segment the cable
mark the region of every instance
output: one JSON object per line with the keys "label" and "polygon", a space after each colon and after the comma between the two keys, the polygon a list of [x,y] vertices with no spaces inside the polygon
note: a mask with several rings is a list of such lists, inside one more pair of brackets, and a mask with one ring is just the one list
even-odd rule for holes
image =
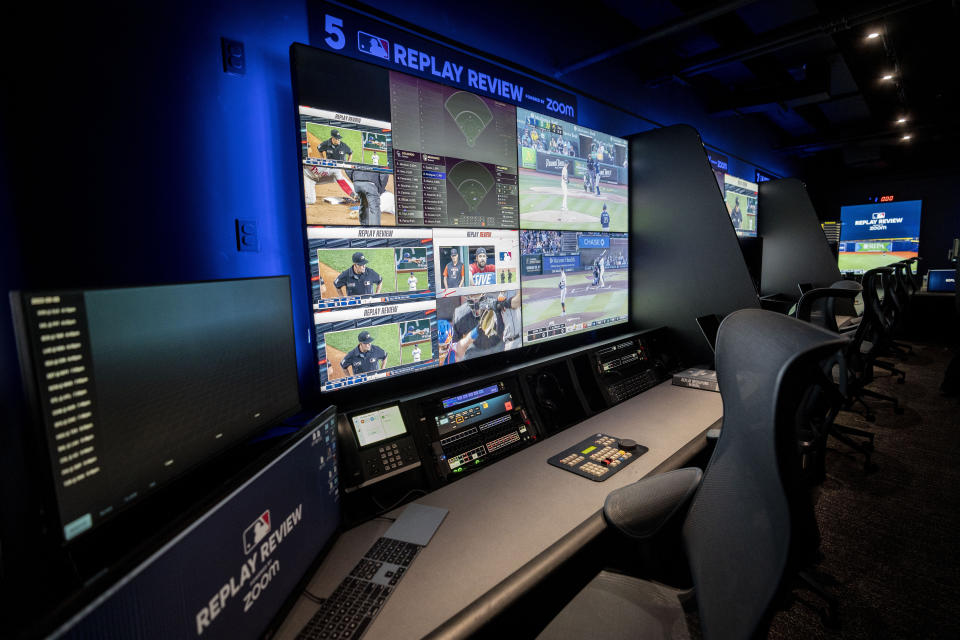
{"label": "cable", "polygon": [[401,504],[412,494],[417,493],[421,495],[427,495],[426,491],[422,489],[412,489],[405,494],[398,500],[388,507],[384,507],[379,503],[375,497],[371,496],[371,501],[381,510],[376,514],[370,519],[373,519],[381,516],[385,513],[395,508]]}

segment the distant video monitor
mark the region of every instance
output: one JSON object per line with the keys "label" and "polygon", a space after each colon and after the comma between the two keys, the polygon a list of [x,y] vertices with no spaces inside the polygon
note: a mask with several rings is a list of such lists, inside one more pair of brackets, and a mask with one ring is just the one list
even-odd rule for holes
{"label": "distant video monitor", "polygon": [[619,232],[628,232],[628,146],[626,140],[518,107],[516,135],[519,155],[520,229],[528,229]]}
{"label": "distant video monitor", "polygon": [[931,292],[952,292],[956,291],[956,271],[953,269],[944,269],[940,270],[928,270],[928,283],[927,290]]}
{"label": "distant video monitor", "polygon": [[758,185],[728,174],[724,174],[724,197],[732,223],[738,235],[752,237],[757,236],[757,219]]}
{"label": "distant video monitor", "polygon": [[611,233],[541,230],[520,231],[523,339],[525,344],[546,340],[628,321],[629,238],[627,233]]}
{"label": "distant video monitor", "polygon": [[841,207],[841,225],[838,260],[839,271],[862,274],[873,268],[884,266],[910,258],[919,257],[919,235],[921,219],[921,200],[892,202],[845,206]]}

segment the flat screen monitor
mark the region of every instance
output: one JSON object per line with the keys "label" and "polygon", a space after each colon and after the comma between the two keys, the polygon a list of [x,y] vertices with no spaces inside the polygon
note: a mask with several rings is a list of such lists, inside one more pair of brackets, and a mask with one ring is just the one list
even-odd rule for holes
{"label": "flat screen monitor", "polygon": [[39,414],[54,481],[54,488],[63,539],[70,541],[138,502],[165,484],[299,408],[298,385],[289,278],[279,277],[131,288],[13,293],[11,297],[16,313],[21,362],[33,404]]}
{"label": "flat screen monitor", "polygon": [[905,259],[918,257],[922,200],[905,201],[846,206],[841,208],[841,225],[838,260],[838,266],[841,272],[863,273],[873,268],[885,266]]}
{"label": "flat screen monitor", "polygon": [[928,270],[928,285],[927,290],[931,292],[952,292],[956,291],[956,271],[953,269],[941,269],[937,270]]}
{"label": "flat screen monitor", "polygon": [[724,196],[730,217],[738,236],[757,237],[758,201],[758,185],[725,173],[724,178]]}
{"label": "flat screen monitor", "polygon": [[[294,45],[290,53],[299,118],[298,129],[316,351],[321,391],[330,392],[520,348],[525,344],[627,321],[628,146],[624,139],[518,108],[512,104],[306,46]],[[560,287],[561,272],[569,287]]]}

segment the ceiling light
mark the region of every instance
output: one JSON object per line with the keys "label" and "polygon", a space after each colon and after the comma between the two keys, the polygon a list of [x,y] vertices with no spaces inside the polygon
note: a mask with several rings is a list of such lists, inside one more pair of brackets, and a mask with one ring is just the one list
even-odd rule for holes
{"label": "ceiling light", "polygon": [[891,74],[887,74],[882,77],[882,80],[887,81],[889,81],[893,79],[895,77]]}
{"label": "ceiling light", "polygon": [[877,32],[872,32],[867,35],[867,39],[875,39],[879,37],[881,33]]}
{"label": "ceiling light", "polygon": [[912,136],[909,134],[903,135],[901,139],[904,141],[906,141],[910,140]]}
{"label": "ceiling light", "polygon": [[897,125],[898,124],[903,124],[907,122],[907,118],[903,117],[900,118],[896,120]]}

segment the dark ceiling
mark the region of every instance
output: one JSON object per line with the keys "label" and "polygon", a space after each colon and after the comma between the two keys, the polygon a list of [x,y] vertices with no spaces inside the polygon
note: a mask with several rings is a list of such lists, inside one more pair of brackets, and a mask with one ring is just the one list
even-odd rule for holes
{"label": "dark ceiling", "polygon": [[[824,182],[954,167],[960,164],[955,148],[960,131],[960,98],[957,79],[960,75],[960,0],[742,0],[707,2],[700,0],[589,0],[562,6],[521,0],[486,0],[484,13],[465,3],[438,8],[434,2],[366,0],[370,5],[450,40],[524,61],[530,70],[593,97],[604,98],[637,114],[643,101],[659,91],[692,93],[719,128],[732,118],[773,132],[775,150],[808,181]],[[504,22],[505,14],[527,17]],[[610,77],[619,82],[612,91]],[[634,82],[637,90],[625,91]]]}
{"label": "dark ceiling", "polygon": [[567,47],[579,53],[555,56],[553,76],[562,81],[600,64],[630,67],[648,89],[678,83],[689,86],[707,107],[713,118],[751,118],[767,120],[779,133],[778,152],[797,158],[809,175],[847,178],[868,173],[872,175],[958,165],[955,146],[960,132],[960,57],[956,43],[960,37],[960,0],[913,0],[867,2],[796,0],[744,0],[710,3],[687,0],[636,3],[622,0],[606,0],[606,11],[591,10],[591,15],[607,14],[610,27],[599,47]]}

